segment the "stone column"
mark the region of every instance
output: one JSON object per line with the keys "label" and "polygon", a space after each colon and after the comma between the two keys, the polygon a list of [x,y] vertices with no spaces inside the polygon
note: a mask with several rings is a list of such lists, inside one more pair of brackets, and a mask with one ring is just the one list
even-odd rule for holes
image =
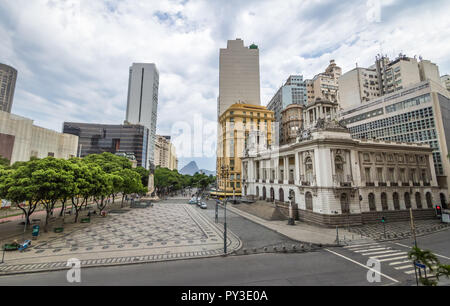
{"label": "stone column", "polygon": [[295,183],[296,185],[300,185],[300,170],[299,165],[300,167],[299,158],[299,153],[297,152],[295,152],[295,162],[294,175]]}

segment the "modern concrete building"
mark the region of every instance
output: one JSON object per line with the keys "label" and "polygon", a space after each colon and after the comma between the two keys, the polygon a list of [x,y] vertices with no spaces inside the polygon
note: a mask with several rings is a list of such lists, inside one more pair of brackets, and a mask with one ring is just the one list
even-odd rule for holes
{"label": "modern concrete building", "polygon": [[332,102],[338,102],[338,80],[342,73],[342,69],[338,66],[336,64],[334,60],[331,60],[329,65],[326,69],[325,72],[317,74],[312,80],[306,80],[307,99],[308,103],[311,103],[318,99],[331,101]]}
{"label": "modern concrete building", "polygon": [[15,86],[17,78],[17,70],[7,65],[0,63],[0,111],[11,113],[15,89]]}
{"label": "modern concrete building", "polygon": [[[272,138],[274,131],[273,126],[274,114],[265,107],[261,106],[246,104],[234,104],[225,111],[220,118],[220,126],[219,141],[217,147],[217,155],[216,170],[218,181],[219,191],[228,195],[232,195],[234,190],[237,196],[241,196],[241,158],[247,145],[251,146],[262,146],[273,145]],[[230,176],[228,180],[222,179],[222,166],[228,167]],[[254,135],[255,142],[251,145],[248,143],[250,135]]]}
{"label": "modern concrete building", "polygon": [[155,156],[154,158],[155,162],[155,166],[158,167],[167,168],[171,170],[178,170],[178,159],[177,159],[175,146],[170,142],[171,136],[163,136],[157,135],[157,140],[155,146]]}
{"label": "modern concrete building", "polygon": [[441,76],[441,79],[440,77],[443,87],[446,88],[449,92],[450,90],[450,75],[443,75],[445,76]]}
{"label": "modern concrete building", "polygon": [[228,40],[226,49],[220,49],[219,78],[219,93],[217,110],[218,118],[232,105],[236,103],[242,103],[254,105],[260,105],[260,80],[259,57],[259,50],[257,45],[253,44],[248,47],[244,46],[244,41],[238,38],[235,40]]}
{"label": "modern concrete building", "polygon": [[450,163],[448,158],[450,139],[450,94],[440,83],[428,80],[404,88],[371,101],[345,110],[340,113],[341,123],[347,126],[354,138],[363,139],[376,139],[385,141],[419,143],[430,145],[432,149],[433,162],[439,187],[449,190],[450,183]]}
{"label": "modern concrete building", "polygon": [[297,138],[299,132],[303,127],[303,112],[304,106],[297,104],[291,104],[285,108],[282,112],[281,131],[281,135],[280,144],[282,145],[295,142]]}
{"label": "modern concrete building", "polygon": [[147,169],[150,169],[154,163],[154,150],[156,138],[157,109],[158,103],[159,73],[155,64],[138,63],[134,63],[130,68],[126,117],[125,124],[140,125],[144,126],[150,130],[147,153],[148,151],[147,157],[150,161],[145,163]]}
{"label": "modern concrete building", "polygon": [[339,80],[339,100],[341,109],[345,109],[365,103],[382,96],[400,90],[411,85],[419,83],[422,81],[431,80],[435,82],[440,82],[439,69],[437,65],[427,60],[420,60],[420,62],[415,58],[410,58],[401,54],[398,58],[393,61],[386,57],[377,57],[375,64],[368,68],[362,68],[358,67],[342,75]]}
{"label": "modern concrete building", "polygon": [[77,156],[78,137],[72,135],[59,133],[55,131],[33,125],[33,120],[22,117],[6,112],[0,111],[0,155],[8,159],[12,164],[18,161],[28,161],[31,157],[44,158],[50,156],[57,158],[62,158],[66,159]]}
{"label": "modern concrete building", "polygon": [[[412,208],[415,218],[435,218],[434,206],[447,197],[447,191],[439,188],[434,170],[432,150],[428,144],[413,144],[375,140],[352,139],[349,130],[338,124],[335,117],[327,117],[323,111],[303,128],[296,142],[276,148],[248,148],[242,160],[242,183],[243,195],[274,203],[286,213],[292,204],[293,217],[302,221],[328,226],[344,226],[380,222],[382,215],[391,221],[400,220],[409,220],[409,209]],[[304,111],[304,117],[309,118],[311,113],[318,114],[323,107],[320,103]],[[338,104],[334,103],[333,110],[329,114],[336,114]]]}
{"label": "modern concrete building", "polygon": [[79,145],[76,152],[77,156],[84,157],[90,154],[100,154],[104,152],[108,152],[128,157],[137,161],[137,165],[148,169],[148,162],[149,160],[147,151],[149,138],[149,129],[141,125],[120,125],[98,124],[64,122],[63,129],[64,133],[75,135],[79,137]]}

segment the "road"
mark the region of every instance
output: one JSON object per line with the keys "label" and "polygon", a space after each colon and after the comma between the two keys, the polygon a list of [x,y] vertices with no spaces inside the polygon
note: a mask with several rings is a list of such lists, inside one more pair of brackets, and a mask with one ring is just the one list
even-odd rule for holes
{"label": "road", "polygon": [[[405,257],[412,244],[412,240],[406,239],[401,241],[378,243],[367,245],[323,249],[302,253],[287,254],[263,253],[248,255],[243,254],[205,259],[192,259],[176,261],[97,268],[86,268],[81,270],[81,282],[77,285],[146,285],[229,286],[254,286],[291,285],[298,286],[307,285],[332,286],[336,285],[357,286],[415,285],[415,276],[411,274],[412,266]],[[296,243],[289,239],[251,222],[228,211],[227,218],[230,229],[241,238],[244,247],[254,247],[259,249],[263,246]],[[0,277],[0,285],[71,285],[66,280],[66,271],[13,275]],[[444,231],[418,238],[419,247],[435,251],[442,263],[450,263],[450,231]],[[374,275],[366,265],[369,257],[377,257],[381,263],[381,282],[370,283],[367,279],[367,275]],[[209,209],[202,211],[212,219],[214,215],[214,205],[209,202]]]}

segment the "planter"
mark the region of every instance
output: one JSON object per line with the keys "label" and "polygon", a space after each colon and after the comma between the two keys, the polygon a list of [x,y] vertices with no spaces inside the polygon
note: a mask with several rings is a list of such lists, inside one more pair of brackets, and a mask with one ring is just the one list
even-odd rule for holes
{"label": "planter", "polygon": [[19,246],[18,244],[5,244],[3,248],[6,251],[11,251],[18,250]]}

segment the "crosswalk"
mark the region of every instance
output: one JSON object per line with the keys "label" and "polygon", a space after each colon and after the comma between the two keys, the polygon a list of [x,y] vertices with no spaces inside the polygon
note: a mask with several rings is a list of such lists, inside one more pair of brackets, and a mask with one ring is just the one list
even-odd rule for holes
{"label": "crosswalk", "polygon": [[[347,250],[359,255],[378,260],[381,263],[387,264],[393,268],[408,275],[415,274],[415,270],[412,261],[408,257],[408,252],[403,250],[399,250],[385,244],[379,243],[369,243],[363,244],[350,245],[343,247]],[[434,274],[426,267],[426,273],[430,276]]]}

